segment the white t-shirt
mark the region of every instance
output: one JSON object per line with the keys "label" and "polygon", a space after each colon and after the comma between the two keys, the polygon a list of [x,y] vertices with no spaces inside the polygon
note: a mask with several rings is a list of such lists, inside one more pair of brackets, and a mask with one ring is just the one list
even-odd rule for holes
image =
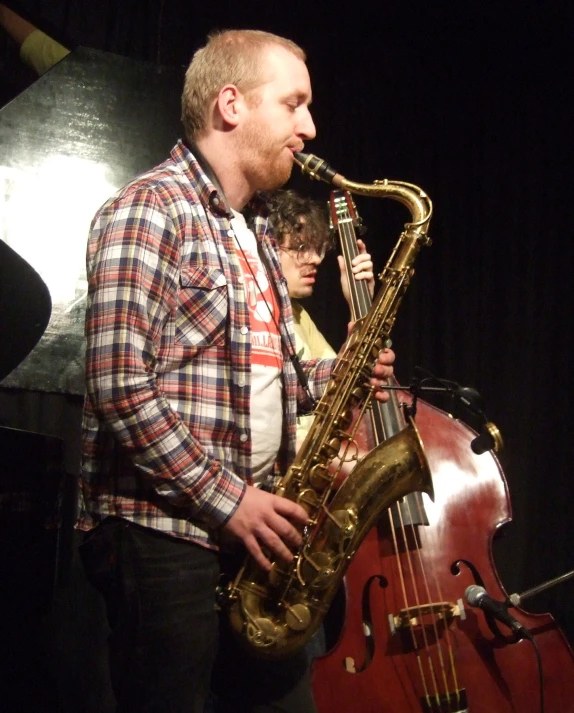
{"label": "white t-shirt", "polygon": [[251,400],[250,404],[252,449],[252,470],[255,484],[261,483],[273,467],[280,447],[282,432],[282,382],[280,377],[283,363],[280,335],[278,329],[280,313],[274,291],[259,257],[255,235],[248,228],[242,215],[233,211],[234,217],[231,221],[238,247],[237,254],[244,276],[244,285],[250,316],[252,354],[251,373]]}

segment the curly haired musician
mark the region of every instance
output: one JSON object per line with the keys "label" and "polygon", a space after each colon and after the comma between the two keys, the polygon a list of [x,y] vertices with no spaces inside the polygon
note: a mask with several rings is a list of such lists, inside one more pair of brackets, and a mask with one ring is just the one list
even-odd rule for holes
{"label": "curly haired musician", "polygon": [[[321,333],[300,301],[312,295],[318,269],[328,251],[334,248],[335,244],[324,207],[317,201],[299,194],[292,190],[278,190],[271,196],[269,219],[277,240],[282,271],[286,279],[293,313],[297,356],[303,360],[335,357],[335,352]],[[352,261],[354,279],[367,281],[372,295],[374,287],[373,263],[362,240],[358,240],[359,253]],[[297,448],[308,433],[311,416],[299,415],[297,419]],[[340,254],[338,259],[341,276],[341,287],[346,300],[350,304],[349,284],[343,258]]]}

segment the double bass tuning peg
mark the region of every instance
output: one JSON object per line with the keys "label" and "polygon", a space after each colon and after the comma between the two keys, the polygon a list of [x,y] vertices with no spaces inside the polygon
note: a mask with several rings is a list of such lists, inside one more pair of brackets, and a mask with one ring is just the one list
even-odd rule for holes
{"label": "double bass tuning peg", "polygon": [[363,223],[362,218],[358,218],[355,224],[355,230],[358,236],[361,238],[367,234],[368,230],[367,226]]}

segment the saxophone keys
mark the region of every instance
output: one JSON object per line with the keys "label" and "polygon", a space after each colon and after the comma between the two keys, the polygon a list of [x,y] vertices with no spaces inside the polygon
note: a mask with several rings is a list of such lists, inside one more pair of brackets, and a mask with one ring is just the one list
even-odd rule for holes
{"label": "saxophone keys", "polygon": [[301,563],[300,570],[301,579],[304,585],[315,590],[320,589],[324,589],[331,581],[335,573],[335,569],[332,555],[328,552],[322,551],[317,552],[313,552],[312,556],[303,552],[304,558]]}
{"label": "saxophone keys", "polygon": [[275,644],[279,638],[279,630],[276,624],[268,617],[258,617],[247,624],[245,628],[246,638],[257,648],[267,648]]}
{"label": "saxophone keys", "polygon": [[329,441],[324,444],[321,450],[321,453],[326,460],[331,460],[337,456],[339,452],[341,445],[341,439],[335,436],[329,439]]}
{"label": "saxophone keys", "polygon": [[374,359],[378,358],[380,352],[387,346],[386,341],[390,342],[392,340],[383,340],[382,336],[381,336],[374,340],[371,350],[371,355]]}
{"label": "saxophone keys", "polygon": [[292,605],[287,605],[285,611],[285,622],[290,629],[294,631],[302,631],[308,628],[311,622],[311,613],[307,605],[300,603]]}
{"label": "saxophone keys", "polygon": [[291,576],[292,565],[285,565],[277,561],[274,561],[268,574],[268,581],[271,586],[277,589]]}
{"label": "saxophone keys", "polygon": [[[322,492],[331,482],[331,478],[327,467],[325,463],[320,463],[315,465],[310,469],[308,477],[310,484],[315,491]],[[303,493],[307,493],[308,491],[304,489]],[[314,492],[310,488],[308,492]]]}
{"label": "saxophone keys", "polygon": [[359,520],[357,512],[352,508],[347,508],[328,513],[328,520],[326,524],[326,530],[329,541],[334,542],[346,542],[354,536]]}

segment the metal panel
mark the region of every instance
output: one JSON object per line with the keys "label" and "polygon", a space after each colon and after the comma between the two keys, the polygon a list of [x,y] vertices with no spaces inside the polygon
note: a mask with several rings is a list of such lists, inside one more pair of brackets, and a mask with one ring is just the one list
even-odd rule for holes
{"label": "metal panel", "polygon": [[[52,301],[52,315],[44,336],[26,359],[2,381],[2,387],[78,394],[83,394],[83,329],[86,291],[85,248],[91,219],[101,204],[130,178],[164,160],[181,133],[179,121],[183,70],[158,66],[91,49],[78,48],[0,111],[0,238],[36,270],[48,287]],[[3,334],[1,340],[12,338]]]}

